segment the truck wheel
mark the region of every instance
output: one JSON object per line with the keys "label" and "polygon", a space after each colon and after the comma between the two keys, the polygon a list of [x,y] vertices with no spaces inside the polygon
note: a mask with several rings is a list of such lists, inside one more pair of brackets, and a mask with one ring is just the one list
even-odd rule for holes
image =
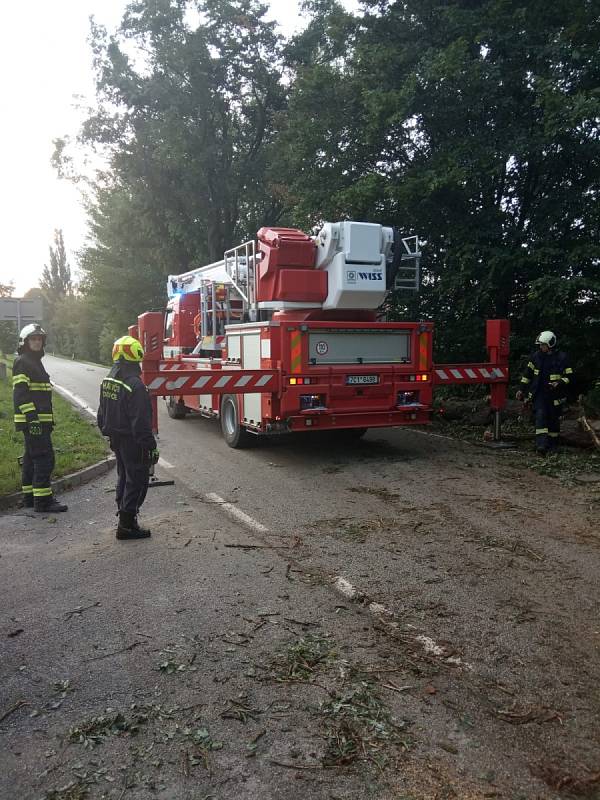
{"label": "truck wheel", "polygon": [[222,400],[220,417],[223,436],[227,444],[231,447],[237,449],[248,447],[253,441],[254,437],[239,423],[239,409],[238,402],[235,396],[229,395],[225,395]]}
{"label": "truck wheel", "polygon": [[168,416],[173,419],[184,419],[187,413],[187,410],[184,404],[180,402],[173,396],[166,397],[166,401]]}

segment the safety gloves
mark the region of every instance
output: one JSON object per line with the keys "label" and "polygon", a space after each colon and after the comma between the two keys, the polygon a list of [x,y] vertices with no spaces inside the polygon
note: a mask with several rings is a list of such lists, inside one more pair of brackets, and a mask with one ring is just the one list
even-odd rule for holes
{"label": "safety gloves", "polygon": [[28,424],[28,431],[30,435],[35,436],[42,436],[42,426],[40,422],[35,420]]}
{"label": "safety gloves", "polygon": [[158,450],[159,449],[155,448],[150,450],[145,450],[143,456],[143,461],[145,464],[154,465],[158,463],[160,455]]}

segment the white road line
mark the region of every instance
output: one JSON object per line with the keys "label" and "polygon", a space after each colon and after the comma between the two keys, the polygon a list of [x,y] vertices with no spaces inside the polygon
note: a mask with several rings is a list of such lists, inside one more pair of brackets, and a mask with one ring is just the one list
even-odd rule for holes
{"label": "white road line", "polygon": [[334,588],[347,598],[351,600],[355,599],[359,594],[350,582],[343,578],[338,576],[335,581]]}
{"label": "white road line", "polygon": [[83,399],[71,392],[67,389],[57,384],[53,384],[53,387],[61,394],[72,400],[74,402],[90,415],[96,418],[96,411],[88,405],[86,403]]}
{"label": "white road line", "polygon": [[[430,637],[421,634],[414,637],[415,641],[419,642],[423,647],[424,651],[428,654],[443,658],[445,662],[469,670],[473,669],[472,665],[456,656],[445,656],[445,649],[439,645]],[[358,590],[346,579],[337,575],[333,585],[335,590],[351,601],[358,600],[366,596]],[[367,607],[371,613],[379,615],[386,614],[384,615],[393,616],[389,610],[381,604],[376,602],[370,602]]]}
{"label": "white road line", "polygon": [[209,493],[205,495],[206,499],[221,506],[225,512],[250,529],[260,533],[266,533],[269,529],[230,503],[226,502],[225,500],[215,493]]}
{"label": "white road line", "polygon": [[445,649],[439,645],[430,637],[423,635],[416,636],[416,640],[422,644],[426,653],[440,657],[447,663],[462,667],[468,670],[472,670],[473,669],[472,665],[456,656],[445,656]]}
{"label": "white road line", "polygon": [[160,466],[169,469],[173,469],[175,468],[173,464],[172,464],[161,456],[159,459],[158,464]]}

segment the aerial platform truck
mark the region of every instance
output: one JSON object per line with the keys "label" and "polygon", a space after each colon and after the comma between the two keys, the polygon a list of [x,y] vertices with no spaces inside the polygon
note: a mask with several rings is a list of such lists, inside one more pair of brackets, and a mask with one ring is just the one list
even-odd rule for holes
{"label": "aerial platform truck", "polygon": [[255,239],[225,252],[223,260],[168,278],[168,302],[166,313],[146,312],[129,331],[141,339],[145,352],[141,375],[151,395],[157,426],[157,396],[165,397],[169,416],[178,420],[191,413],[219,419],[226,443],[233,448],[248,446],[258,437],[301,431],[339,431],[349,438],[359,438],[368,429],[430,423],[435,385],[490,384],[490,405],[495,414],[494,439],[500,439],[500,412],[505,406],[508,381],[509,321],[487,320],[488,362],[465,364],[433,364],[433,322],[384,322],[380,312],[391,289],[418,290],[420,279],[420,251],[417,236],[403,237],[397,230],[370,223],[347,221],[325,224],[315,237],[291,228],[260,228]]}

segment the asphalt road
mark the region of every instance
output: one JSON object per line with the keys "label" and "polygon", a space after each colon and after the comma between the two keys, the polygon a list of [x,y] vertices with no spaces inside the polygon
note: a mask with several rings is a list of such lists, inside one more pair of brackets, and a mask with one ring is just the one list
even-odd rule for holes
{"label": "asphalt road", "polygon": [[[281,575],[293,569],[305,577],[304,600],[310,603],[313,583],[337,592],[346,613],[366,613],[380,638],[377,651],[392,673],[405,670],[395,690],[420,699],[414,725],[418,731],[413,752],[421,772],[433,780],[432,787],[410,797],[462,797],[551,798],[568,790],[593,791],[600,754],[600,604],[597,589],[600,566],[600,505],[593,489],[569,488],[520,468],[514,456],[411,430],[370,431],[361,442],[344,445],[327,438],[295,436],[261,441],[250,450],[234,451],[225,445],[217,422],[197,418],[169,420],[160,402],[161,475],[176,480],[175,488],[156,489],[152,499],[166,513],[176,513],[183,494],[198,525],[202,523],[209,505],[227,528],[246,532],[258,546],[272,551]],[[104,369],[46,356],[51,379],[95,408]]]}

